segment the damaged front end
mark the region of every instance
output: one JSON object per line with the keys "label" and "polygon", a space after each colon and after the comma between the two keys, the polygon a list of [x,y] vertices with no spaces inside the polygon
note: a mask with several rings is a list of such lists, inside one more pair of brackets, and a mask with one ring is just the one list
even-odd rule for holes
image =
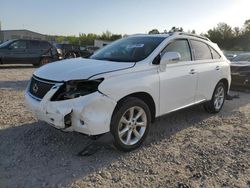
{"label": "damaged front end", "polygon": [[108,132],[110,128],[110,123],[113,111],[116,105],[116,102],[98,91],[98,86],[104,79],[90,80],[76,80],[65,82],[60,82],[56,83],[38,78],[34,76],[31,80],[30,84],[28,87],[25,95],[27,104],[39,119],[48,123],[59,129],[66,131],[75,131],[90,135],[96,135]]}

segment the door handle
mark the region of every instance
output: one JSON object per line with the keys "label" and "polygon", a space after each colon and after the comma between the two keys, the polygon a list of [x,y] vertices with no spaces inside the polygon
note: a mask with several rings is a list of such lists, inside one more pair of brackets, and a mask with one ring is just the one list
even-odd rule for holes
{"label": "door handle", "polygon": [[189,73],[190,74],[195,74],[196,73],[195,69],[191,69]]}
{"label": "door handle", "polygon": [[216,68],[216,70],[220,70],[220,66],[216,66],[215,70]]}

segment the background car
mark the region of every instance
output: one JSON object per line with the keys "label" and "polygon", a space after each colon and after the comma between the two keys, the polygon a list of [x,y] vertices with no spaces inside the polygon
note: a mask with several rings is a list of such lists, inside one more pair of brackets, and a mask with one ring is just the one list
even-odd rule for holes
{"label": "background car", "polygon": [[231,61],[231,60],[237,56],[236,54],[225,54],[226,58]]}
{"label": "background car", "polygon": [[69,44],[55,44],[56,49],[60,56],[60,59],[63,59],[76,58],[81,56],[80,50],[80,46],[79,45]]}
{"label": "background car", "polygon": [[83,58],[87,58],[94,54],[99,48],[100,47],[92,46],[85,46],[87,47],[82,47],[81,50],[81,55]]}
{"label": "background car", "polygon": [[240,54],[231,60],[232,61],[231,65],[231,69],[232,81],[231,88],[234,89],[240,90],[243,89],[250,89],[250,53],[243,53],[241,54]]}
{"label": "background car", "polygon": [[35,66],[40,66],[48,63],[55,60],[58,60],[58,54],[55,48],[48,41],[36,40],[27,40],[22,39],[18,40],[10,40],[1,44],[0,47],[0,64],[32,64]]}

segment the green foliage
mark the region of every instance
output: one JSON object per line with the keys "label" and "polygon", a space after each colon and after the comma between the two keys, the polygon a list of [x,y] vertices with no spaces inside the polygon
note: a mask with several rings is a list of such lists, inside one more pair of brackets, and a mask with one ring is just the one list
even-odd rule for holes
{"label": "green foliage", "polygon": [[156,29],[152,29],[152,30],[147,33],[149,34],[159,34],[160,32]]}
{"label": "green foliage", "polygon": [[242,28],[237,27],[233,28],[225,23],[220,23],[214,28],[209,30],[206,35],[211,40],[219,45],[220,47],[221,48],[225,50],[234,50],[249,51],[250,49],[250,20],[246,20]]}
{"label": "green foliage", "polygon": [[99,35],[91,33],[86,34],[82,33],[79,34],[79,36],[55,36],[55,41],[58,43],[65,43],[75,44],[83,46],[94,45],[94,40],[97,39],[109,41],[113,41],[121,38],[123,36],[119,34],[113,34],[109,31],[107,31]]}

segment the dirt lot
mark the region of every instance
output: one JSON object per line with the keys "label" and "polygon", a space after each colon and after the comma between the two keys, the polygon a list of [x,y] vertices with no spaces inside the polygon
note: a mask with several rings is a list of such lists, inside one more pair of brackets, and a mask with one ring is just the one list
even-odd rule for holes
{"label": "dirt lot", "polygon": [[130,153],[124,153],[116,151],[106,143],[97,145],[100,149],[91,156],[85,157],[76,155],[90,142],[84,135],[76,133],[64,133],[44,123],[38,121],[25,107],[23,93],[28,80],[34,69],[28,66],[17,67],[1,66],[0,71],[0,187],[32,187],[73,187],[77,188],[82,187],[178,187],[182,188],[195,187],[250,187],[250,94],[239,92],[240,98],[226,101],[223,111],[216,115],[207,114],[201,106],[192,107],[160,118],[152,125],[148,138],[143,147]]}

